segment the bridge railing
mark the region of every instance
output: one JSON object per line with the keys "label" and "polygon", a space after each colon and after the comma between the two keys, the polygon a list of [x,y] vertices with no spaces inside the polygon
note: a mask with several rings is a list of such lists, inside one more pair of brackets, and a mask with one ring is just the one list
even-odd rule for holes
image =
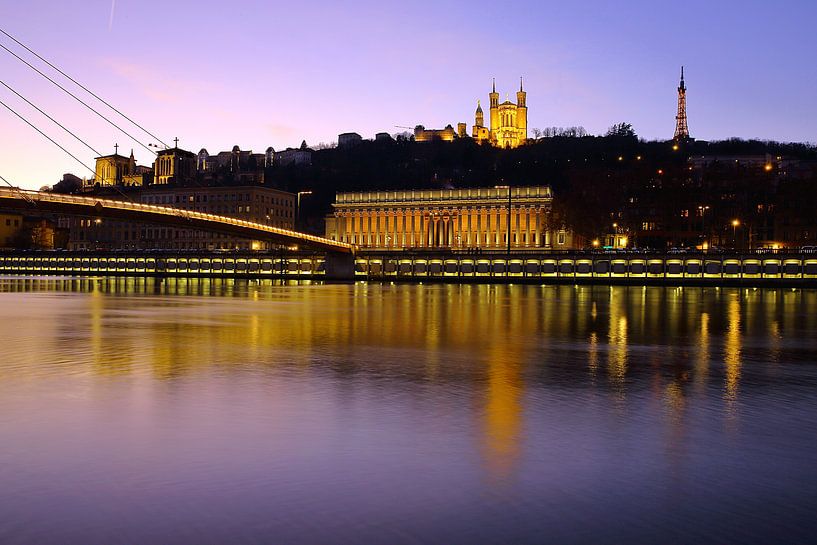
{"label": "bridge railing", "polygon": [[12,188],[0,188],[0,197],[22,198],[28,201],[46,201],[59,203],[76,204],[93,207],[98,204],[109,208],[140,211],[181,217],[189,220],[194,219],[243,227],[269,233],[316,243],[327,246],[352,250],[353,245],[296,231],[226,216],[217,215],[199,211],[187,210],[166,206],[93,197],[50,193]]}

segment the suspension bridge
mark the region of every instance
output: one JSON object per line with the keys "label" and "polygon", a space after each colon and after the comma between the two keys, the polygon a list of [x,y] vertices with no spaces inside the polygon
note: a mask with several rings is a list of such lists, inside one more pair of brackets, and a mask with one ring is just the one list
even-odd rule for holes
{"label": "suspension bridge", "polygon": [[310,248],[335,254],[353,254],[355,249],[352,245],[317,236],[231,217],[164,206],[88,196],[69,195],[9,188],[0,188],[0,209],[28,212],[39,212],[81,216],[164,225],[172,227],[205,231],[254,240],[262,240],[289,247],[293,246]]}

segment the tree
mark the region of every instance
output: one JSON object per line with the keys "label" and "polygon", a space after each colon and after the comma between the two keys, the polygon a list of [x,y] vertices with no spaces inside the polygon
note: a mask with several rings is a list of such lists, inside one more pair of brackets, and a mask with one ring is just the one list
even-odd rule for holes
{"label": "tree", "polygon": [[626,122],[622,122],[613,125],[609,127],[605,136],[610,137],[625,137],[634,138],[637,136],[632,125]]}

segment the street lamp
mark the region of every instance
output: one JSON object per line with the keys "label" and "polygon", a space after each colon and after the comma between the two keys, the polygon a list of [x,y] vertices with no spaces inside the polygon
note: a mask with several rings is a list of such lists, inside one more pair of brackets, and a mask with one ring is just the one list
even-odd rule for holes
{"label": "street lamp", "polygon": [[703,249],[708,249],[709,244],[708,243],[708,237],[705,230],[705,217],[706,211],[710,209],[710,206],[706,205],[700,205],[697,207],[700,212],[702,219],[702,223],[701,228],[704,239],[702,246]]}
{"label": "street lamp", "polygon": [[311,195],[313,191],[298,191],[296,200],[295,223],[294,221],[296,230],[298,226],[299,217],[299,213],[301,197],[303,195]]}
{"label": "street lamp", "polygon": [[737,219],[733,219],[731,223],[733,228],[733,247],[737,248],[736,237],[736,227],[740,225],[740,221]]}

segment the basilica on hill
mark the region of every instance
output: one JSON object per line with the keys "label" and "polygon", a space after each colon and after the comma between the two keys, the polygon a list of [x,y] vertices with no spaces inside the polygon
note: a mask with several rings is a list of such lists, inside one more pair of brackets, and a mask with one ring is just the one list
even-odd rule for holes
{"label": "basilica on hill", "polygon": [[[505,102],[499,103],[500,94],[496,91],[495,80],[492,85],[492,90],[489,94],[489,125],[485,126],[485,116],[481,105],[478,100],[471,136],[479,143],[487,142],[494,146],[505,148],[513,148],[523,145],[527,140],[527,116],[526,95],[520,77],[520,86],[516,96],[516,103],[510,101],[506,96]],[[451,141],[457,138],[464,138],[468,137],[466,123],[458,123],[456,132],[450,124],[443,129],[427,129],[422,125],[417,125],[414,130],[415,140],[419,142],[425,142],[437,140]]]}
{"label": "basilica on hill", "polygon": [[522,81],[520,77],[520,87],[517,93],[517,100],[515,104],[506,98],[505,102],[499,103],[499,95],[496,91],[495,80],[492,86],[492,91],[489,95],[489,127],[485,127],[484,114],[479,100],[475,114],[475,122],[472,128],[472,137],[480,143],[486,141],[497,147],[506,148],[515,148],[525,143],[527,139],[527,118],[526,93],[523,89]]}

